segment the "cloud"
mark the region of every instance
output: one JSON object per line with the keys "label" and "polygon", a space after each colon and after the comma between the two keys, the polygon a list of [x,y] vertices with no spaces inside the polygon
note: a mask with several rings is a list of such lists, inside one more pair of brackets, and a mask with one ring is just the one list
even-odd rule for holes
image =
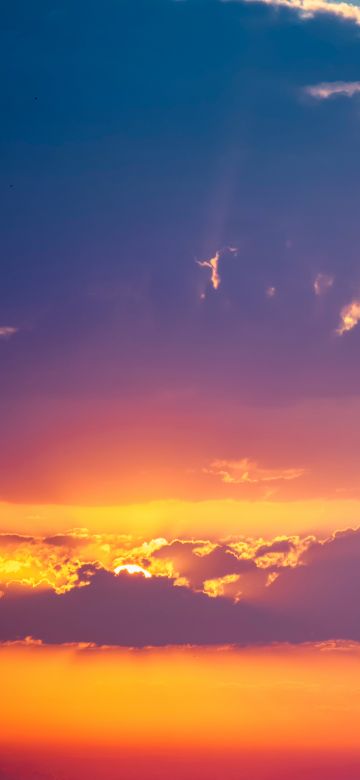
{"label": "cloud", "polygon": [[196,261],[199,266],[203,268],[207,268],[211,270],[210,277],[210,281],[213,288],[216,291],[219,287],[221,282],[221,278],[219,272],[219,263],[222,258],[228,253],[232,254],[236,254],[238,250],[234,247],[228,247],[217,251],[214,256],[208,260]]}
{"label": "cloud", "polygon": [[342,335],[356,327],[360,320],[360,300],[356,299],[351,302],[343,307],[340,313],[340,323],[336,331],[338,335]]}
{"label": "cloud", "polygon": [[337,96],[350,98],[360,92],[360,81],[348,82],[337,81],[335,82],[323,82],[316,85],[304,87],[305,93],[314,98],[320,100],[322,100]]}
{"label": "cloud", "polygon": [[[17,583],[7,585],[0,600],[0,642],[24,640],[27,636],[48,643],[89,643],[97,645],[154,646],[184,644],[202,645],[233,644],[248,645],[273,642],[325,642],[331,640],[360,641],[360,603],[353,595],[360,590],[360,530],[334,534],[329,540],[311,542],[301,556],[297,566],[274,566],[258,572],[253,562],[253,575],[258,578],[256,589],[243,592],[237,600],[221,597],[220,593],[232,592],[235,599],[238,595],[238,583],[233,575],[226,574],[206,580],[207,594],[194,591],[166,577],[145,578],[142,574],[130,574],[125,571],[117,575],[96,564],[86,564],[79,569],[77,585],[59,594],[49,587],[35,588]],[[200,558],[209,571],[223,571],[229,553],[220,548]],[[192,541],[185,552],[195,554]],[[272,544],[273,552],[280,551],[280,544]],[[279,541],[284,552],[286,539]],[[250,569],[244,576],[252,576]]]}
{"label": "cloud", "polygon": [[254,571],[256,567],[252,560],[240,558],[235,552],[225,545],[219,545],[204,554],[203,550],[208,548],[200,546],[197,542],[176,541],[163,547],[154,553],[155,559],[171,562],[173,576],[185,579],[191,587],[198,589],[203,587],[204,582],[208,580],[215,580],[225,577],[243,574]]}
{"label": "cloud", "polygon": [[[353,22],[360,25],[360,7],[352,3],[346,2],[335,2],[332,0],[260,0],[260,2],[277,7],[283,7],[298,12],[304,19],[311,18],[318,13],[323,14],[328,14],[336,16],[344,20]],[[247,2],[256,2],[259,0],[244,0]],[[223,2],[233,2],[233,0],[220,0]],[[239,2],[239,0],[234,1]]]}
{"label": "cloud", "polygon": [[19,329],[15,327],[9,326],[0,326],[0,339],[8,339],[10,338],[17,333]]}
{"label": "cloud", "polygon": [[[237,554],[226,545],[213,546],[206,542],[177,540],[153,551],[154,559],[158,564],[172,562],[173,576],[153,576],[147,579],[140,573],[131,574],[129,569],[116,574],[98,563],[79,563],[70,587],[58,591],[46,581],[34,586],[28,583],[12,581],[3,586],[0,602],[0,642],[24,640],[28,637],[48,643],[84,642],[99,645],[121,645],[132,646],[182,644],[251,644],[286,641],[291,643],[338,640],[360,641],[360,604],[353,596],[360,590],[360,529],[336,533],[326,540],[287,538],[283,537],[267,542],[259,540],[237,542]],[[192,584],[187,588],[178,580],[178,572]]]}
{"label": "cloud", "polygon": [[266,556],[272,553],[287,553],[291,552],[294,548],[294,542],[289,539],[280,539],[268,544],[264,544],[257,548],[255,554],[255,558]]}
{"label": "cloud", "polygon": [[287,481],[299,478],[304,474],[304,468],[278,469],[261,468],[257,462],[247,458],[237,461],[217,459],[212,462],[209,467],[204,469],[204,473],[216,476],[220,478],[222,482],[229,484],[254,484],[268,482],[274,482],[283,480]]}
{"label": "cloud", "polygon": [[268,298],[272,298],[275,296],[277,291],[275,286],[269,286],[266,290],[266,295]]}
{"label": "cloud", "polygon": [[0,602],[0,641],[15,641],[30,636],[34,639],[53,644],[80,642],[134,647],[184,644],[203,645],[262,643],[285,640],[288,635],[300,637],[299,630],[293,623],[293,619],[289,616],[290,625],[286,626],[285,620],[273,619],[268,611],[254,605],[236,604],[225,598],[213,598],[201,593],[195,593],[184,587],[175,587],[172,581],[161,578],[146,579],[140,575],[130,575],[126,573],[115,575],[95,567],[87,567],[83,575],[83,586],[59,595],[50,590],[33,590],[23,586],[10,586]]}
{"label": "cloud", "polygon": [[332,275],[324,273],[318,273],[314,281],[313,286],[314,291],[317,296],[321,296],[325,294],[330,290],[334,283],[334,278]]}

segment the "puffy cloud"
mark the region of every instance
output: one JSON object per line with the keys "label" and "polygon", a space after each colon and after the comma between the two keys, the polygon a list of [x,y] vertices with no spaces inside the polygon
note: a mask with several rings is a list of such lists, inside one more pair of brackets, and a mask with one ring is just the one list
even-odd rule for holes
{"label": "puffy cloud", "polygon": [[[360,530],[338,533],[326,540],[286,538],[234,542],[237,551],[226,546],[194,541],[178,540],[154,550],[149,558],[149,567],[170,563],[174,575],[145,577],[130,565],[116,574],[99,563],[72,561],[67,587],[61,588],[45,580],[35,583],[17,580],[17,571],[3,588],[0,603],[0,641],[20,641],[29,636],[47,643],[78,642],[135,646],[174,644],[247,644],[278,641],[296,642],[341,640],[360,641],[360,607],[354,595],[360,589]],[[185,579],[192,587],[184,587]]]}
{"label": "puffy cloud", "polygon": [[272,618],[268,611],[253,605],[235,604],[231,601],[220,597],[215,599],[201,593],[195,593],[184,587],[174,587],[173,582],[162,578],[145,579],[142,575],[113,574],[96,567],[88,567],[81,574],[83,585],[60,595],[49,590],[30,589],[24,586],[10,586],[0,601],[0,641],[20,640],[28,636],[50,643],[86,642],[99,645],[152,646],[183,644],[205,645],[220,644],[243,644],[285,640],[289,635],[300,638],[299,629],[294,625],[291,615],[287,621]]}
{"label": "puffy cloud", "polygon": [[290,610],[305,627],[307,642],[313,637],[317,640],[321,635],[323,639],[345,639],[360,641],[360,605],[356,595],[360,588],[360,530],[345,532],[337,533],[329,539],[321,542],[316,541],[311,544],[301,557],[299,566],[291,568],[283,568],[274,582],[264,593],[261,599],[262,605],[266,604],[278,614],[287,614]]}
{"label": "puffy cloud", "polygon": [[314,98],[320,100],[328,99],[329,98],[339,96],[351,98],[356,94],[360,92],[360,81],[349,82],[337,81],[335,82],[323,82],[316,85],[305,87],[305,93]]}
{"label": "puffy cloud", "polygon": [[258,483],[267,482],[274,482],[283,480],[287,481],[299,478],[304,474],[304,469],[300,468],[280,469],[273,469],[260,467],[256,462],[248,458],[244,458],[238,461],[217,459],[213,461],[210,466],[204,469],[204,473],[216,476],[220,478],[222,482],[230,484]]}
{"label": "puffy cloud", "polygon": [[360,319],[360,300],[356,299],[351,302],[343,307],[340,313],[340,323],[336,331],[338,335],[342,335],[356,327]]}
{"label": "puffy cloud", "polygon": [[173,576],[186,579],[190,586],[197,589],[202,588],[205,581],[216,580],[221,578],[243,574],[252,571],[256,568],[255,564],[252,560],[239,557],[235,551],[224,545],[219,545],[209,551],[205,548],[206,554],[203,553],[203,547],[196,542],[176,541],[163,547],[154,553],[154,557],[171,563]]}

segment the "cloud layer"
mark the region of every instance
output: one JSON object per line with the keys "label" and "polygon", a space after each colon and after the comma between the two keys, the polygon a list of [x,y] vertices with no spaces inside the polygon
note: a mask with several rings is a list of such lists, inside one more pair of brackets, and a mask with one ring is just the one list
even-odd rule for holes
{"label": "cloud layer", "polygon": [[[360,586],[360,531],[337,532],[328,539],[284,537],[273,540],[237,540],[227,544],[185,540],[143,542],[137,546],[130,540],[77,537],[73,535],[58,538],[38,540],[8,535],[2,537],[0,620],[0,638],[2,642],[20,640],[29,636],[47,643],[87,642],[99,645],[119,645],[134,646],[180,644],[255,644],[259,643],[325,641],[333,639],[360,641],[360,607],[354,596]],[[23,577],[24,568],[35,572],[34,579]],[[154,575],[149,579],[139,570],[140,566]],[[97,550],[102,561],[93,559]],[[120,559],[129,563],[113,565]],[[21,547],[27,551],[22,561]]]}

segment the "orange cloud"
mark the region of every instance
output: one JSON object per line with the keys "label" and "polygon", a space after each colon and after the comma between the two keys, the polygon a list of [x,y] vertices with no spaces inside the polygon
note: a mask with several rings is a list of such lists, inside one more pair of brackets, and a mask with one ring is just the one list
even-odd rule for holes
{"label": "orange cloud", "polygon": [[338,335],[342,335],[356,327],[360,320],[360,300],[357,299],[344,306],[340,313],[340,323],[336,331]]}
{"label": "orange cloud", "polygon": [[218,250],[213,257],[208,260],[200,261],[196,261],[199,266],[205,268],[209,268],[211,272],[210,277],[211,284],[214,290],[216,290],[220,287],[221,279],[219,272],[219,263],[221,258],[227,253],[232,253],[236,254],[238,250],[234,247],[227,247],[222,250]]}

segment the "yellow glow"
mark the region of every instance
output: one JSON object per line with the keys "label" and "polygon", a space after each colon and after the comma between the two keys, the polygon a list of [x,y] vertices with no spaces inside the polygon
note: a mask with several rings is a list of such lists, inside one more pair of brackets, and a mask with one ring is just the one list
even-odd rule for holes
{"label": "yellow glow", "polygon": [[42,748],[49,744],[104,745],[153,747],[162,746],[237,748],[315,747],[328,749],[358,749],[359,737],[360,700],[358,693],[360,681],[359,645],[328,643],[320,646],[282,647],[236,650],[229,648],[202,649],[198,648],[133,651],[73,646],[51,648],[34,644],[29,641],[24,645],[0,647],[2,701],[7,702],[0,712],[0,744],[41,744]]}
{"label": "yellow glow", "polygon": [[294,501],[238,500],[181,501],[173,500],[112,506],[27,505],[4,503],[0,504],[0,529],[11,533],[54,534],[76,528],[105,533],[118,533],[119,527],[126,534],[157,538],[168,537],[171,528],[171,538],[184,538],[187,534],[192,538],[219,539],[233,534],[237,536],[242,534],[267,538],[280,534],[288,535],[314,531],[327,533],[337,529],[358,526],[360,514],[360,501],[356,499],[314,499]]}

